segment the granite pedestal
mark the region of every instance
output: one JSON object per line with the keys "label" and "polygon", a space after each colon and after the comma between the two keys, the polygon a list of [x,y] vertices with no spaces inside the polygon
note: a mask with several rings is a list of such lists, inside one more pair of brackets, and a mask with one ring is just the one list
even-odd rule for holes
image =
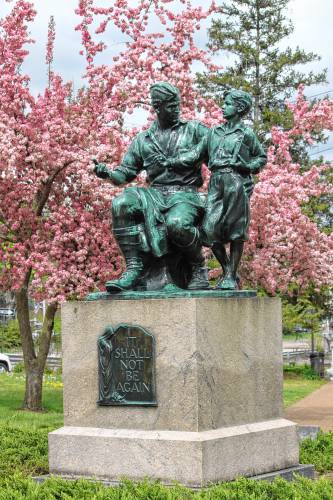
{"label": "granite pedestal", "polygon": [[[56,474],[86,476],[115,481],[125,476],[136,481],[145,477],[161,480],[167,484],[175,480],[183,484],[195,487],[240,476],[252,476],[295,466],[298,462],[298,441],[296,424],[282,418],[282,355],[281,308],[279,299],[250,297],[234,298],[222,298],[211,295],[202,297],[114,300],[101,300],[89,302],[69,302],[62,309],[64,401],[64,427],[49,434],[49,452],[50,472]],[[97,340],[107,325],[116,326],[121,323],[139,325],[154,335],[156,343],[156,407],[124,406],[98,406],[98,371]]]}

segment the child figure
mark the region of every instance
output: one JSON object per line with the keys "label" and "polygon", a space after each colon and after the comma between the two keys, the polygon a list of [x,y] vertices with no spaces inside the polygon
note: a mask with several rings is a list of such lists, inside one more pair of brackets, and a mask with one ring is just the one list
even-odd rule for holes
{"label": "child figure", "polygon": [[[223,269],[223,275],[218,282],[216,289],[238,289],[237,270],[243,252],[244,242],[248,239],[249,213],[249,201],[254,185],[251,174],[257,174],[266,164],[267,156],[252,129],[246,126],[240,119],[250,111],[252,104],[252,97],[247,93],[240,90],[230,90],[225,95],[223,112],[226,123],[213,128],[208,135],[208,144],[209,168],[212,172],[208,190],[207,205],[202,227],[205,241],[204,243],[211,247],[213,252]],[[225,246],[230,243],[230,252],[228,256]]]}

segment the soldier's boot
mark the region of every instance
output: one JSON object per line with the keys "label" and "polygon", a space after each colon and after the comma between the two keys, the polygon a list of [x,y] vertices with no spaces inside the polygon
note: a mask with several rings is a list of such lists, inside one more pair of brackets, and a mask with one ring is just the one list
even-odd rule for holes
{"label": "soldier's boot", "polygon": [[126,264],[126,268],[125,272],[121,275],[119,279],[109,281],[105,284],[107,292],[112,293],[130,290],[133,290],[138,282],[142,274],[143,267],[143,263],[142,258],[138,256],[134,256],[126,258],[125,255]]}
{"label": "soldier's boot", "polygon": [[143,273],[144,265],[141,253],[142,246],[141,242],[140,233],[142,229],[141,225],[124,228],[119,228],[113,230],[115,236],[124,256],[126,264],[126,269],[122,274],[119,279],[107,281],[105,285],[108,293],[115,293],[134,289]]}
{"label": "soldier's boot", "polygon": [[202,254],[202,246],[201,241],[199,236],[199,232],[195,227],[195,234],[193,240],[188,247],[182,249],[192,266],[192,275],[187,287],[187,289],[192,290],[198,290],[209,289],[208,271],[204,264],[204,258]]}
{"label": "soldier's boot", "polygon": [[207,268],[202,264],[197,263],[192,265],[192,276],[187,288],[190,290],[198,290],[209,289],[208,272]]}

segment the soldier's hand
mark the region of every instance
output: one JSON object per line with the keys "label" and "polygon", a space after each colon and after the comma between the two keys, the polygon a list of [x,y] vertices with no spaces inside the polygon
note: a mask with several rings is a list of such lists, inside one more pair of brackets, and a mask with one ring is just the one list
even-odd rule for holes
{"label": "soldier's hand", "polygon": [[168,168],[170,165],[169,161],[165,156],[161,154],[162,155],[156,155],[154,159],[155,161],[155,165],[157,165],[164,168]]}
{"label": "soldier's hand", "polygon": [[97,163],[99,162],[95,159],[94,159],[92,160],[95,165],[94,170],[94,172],[97,176],[98,177],[102,179],[107,179],[111,176],[109,174],[109,170],[104,163]]}
{"label": "soldier's hand", "polygon": [[161,175],[162,174],[166,172],[167,168],[167,161],[165,156],[161,154],[154,154],[149,157],[150,162],[149,167],[150,172],[155,176]]}

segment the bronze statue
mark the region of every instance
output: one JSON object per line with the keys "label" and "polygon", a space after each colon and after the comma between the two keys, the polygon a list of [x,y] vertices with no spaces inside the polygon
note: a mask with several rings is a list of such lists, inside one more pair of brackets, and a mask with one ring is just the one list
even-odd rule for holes
{"label": "bronze statue", "polygon": [[[201,169],[205,153],[204,143],[209,130],[197,121],[185,121],[180,118],[180,97],[178,89],[168,83],[162,82],[151,86],[151,102],[158,118],[149,129],[137,135],[132,142],[119,167],[112,171],[103,164],[96,163],[95,172],[98,177],[109,180],[117,185],[122,185],[135,179],[141,170],[146,170],[148,187],[126,187],[122,194],[113,200],[112,209],[112,219],[113,233],[126,260],[126,270],[118,280],[113,280],[106,283],[106,288],[109,293],[139,289],[153,289],[179,287],[192,290],[209,288],[209,284],[202,254],[202,243],[199,229],[204,213],[204,203],[197,191],[203,183]],[[195,154],[189,154],[183,163],[181,155],[195,149]]]}
{"label": "bronze statue", "polygon": [[[212,173],[209,185],[205,215],[202,225],[205,243],[212,248],[213,252],[223,269],[223,276],[219,281],[216,288],[221,289],[238,289],[237,269],[243,252],[244,243],[248,238],[249,214],[249,202],[254,186],[252,174],[256,174],[265,166],[267,159],[266,154],[253,131],[242,122],[241,118],[250,111],[252,103],[251,95],[241,90],[232,90],[226,93],[223,108],[223,112],[226,123],[213,128],[208,135],[207,144],[209,160],[208,166]],[[228,256],[225,246],[230,243],[230,252]]]}

